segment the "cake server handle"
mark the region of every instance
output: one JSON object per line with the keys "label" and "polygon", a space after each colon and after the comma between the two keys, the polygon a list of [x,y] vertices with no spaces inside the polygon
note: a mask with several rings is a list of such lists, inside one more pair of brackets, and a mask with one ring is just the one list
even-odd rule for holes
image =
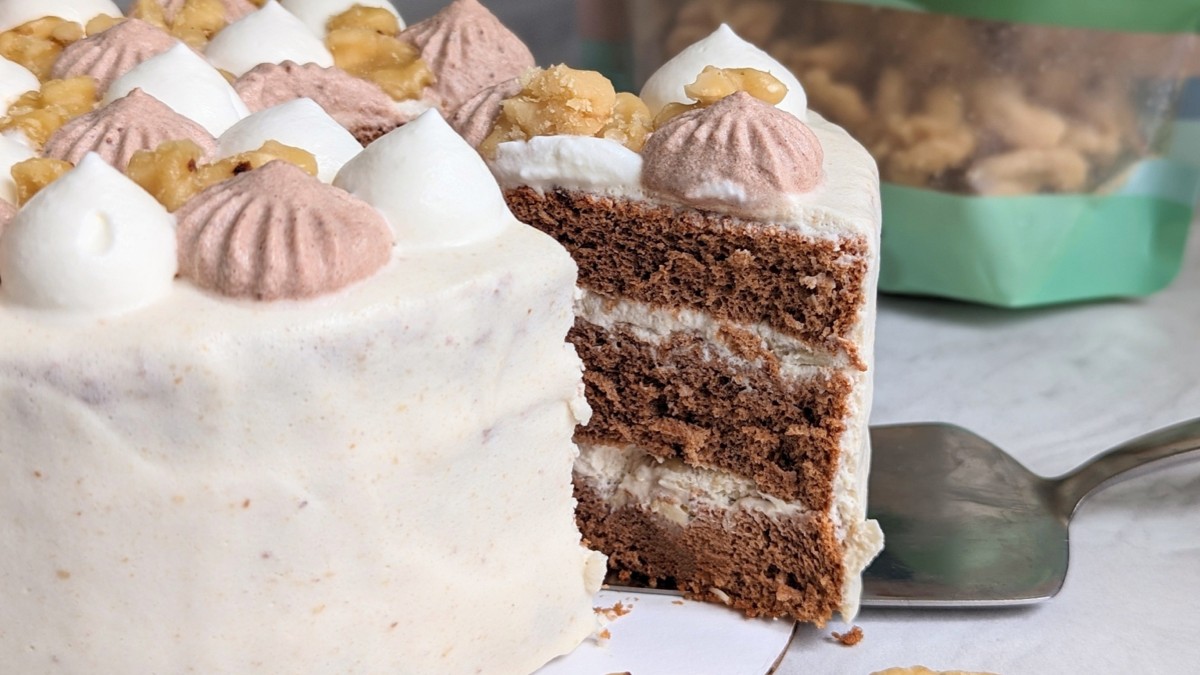
{"label": "cake server handle", "polygon": [[1065,519],[1069,519],[1084,499],[1105,486],[1159,469],[1177,465],[1200,458],[1200,418],[1194,418],[1141,436],[1112,448],[1071,471],[1049,482],[1060,515]]}

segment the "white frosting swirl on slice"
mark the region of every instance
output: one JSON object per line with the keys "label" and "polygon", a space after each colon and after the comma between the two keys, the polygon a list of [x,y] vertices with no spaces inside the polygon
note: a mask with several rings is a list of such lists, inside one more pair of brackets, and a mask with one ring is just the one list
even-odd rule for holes
{"label": "white frosting swirl on slice", "polygon": [[300,98],[257,112],[235,124],[218,139],[218,157],[223,158],[258,149],[267,141],[272,140],[309,151],[315,156],[318,166],[318,178],[327,183],[332,182],[341,168],[362,151],[362,147],[349,132],[331,117],[312,99]]}
{"label": "white frosting swirl on slice", "polygon": [[389,0],[279,0],[282,7],[298,17],[309,29],[313,34],[323,39],[327,33],[327,25],[330,20],[357,5],[369,8],[379,8],[387,10],[397,17],[401,29],[406,27],[405,23]]}
{"label": "white frosting swirl on slice", "polygon": [[788,89],[788,94],[777,107],[791,113],[802,120],[807,120],[807,99],[802,85],[788,69],[764,51],[739,37],[728,25],[722,24],[715,32],[685,49],[666,63],[648,79],[640,94],[654,116],[670,102],[690,104],[694,101],[684,93],[684,87],[694,82],[706,66],[725,68],[752,68],[767,72],[779,79]]}
{"label": "white frosting swirl on slice", "polygon": [[333,67],[334,59],[321,38],[313,35],[304,22],[273,0],[269,0],[263,7],[230,25],[216,35],[208,45],[205,55],[214,66],[240,77],[259,64],[291,61],[299,64],[314,63],[323,67]]}
{"label": "white frosting swirl on slice", "polygon": [[103,106],[123,97],[138,88],[169,106],[178,113],[198,123],[216,138],[234,124],[250,114],[245,104],[225,78],[198,54],[181,42],[168,51],[145,61],[117,79],[104,95]]}
{"label": "white frosting swirl on slice", "polygon": [[87,154],[78,166],[34,196],[4,230],[0,240],[0,298],[7,302],[35,308],[118,314],[148,305],[169,294],[177,270],[175,220],[153,197],[95,154]]}
{"label": "white frosting swirl on slice", "polygon": [[558,187],[634,197],[639,196],[643,159],[641,155],[614,141],[602,138],[567,135],[552,136],[536,136],[524,141],[513,141],[500,144],[490,166],[503,188],[527,186],[543,191]]}
{"label": "white frosting swirl on slice", "polygon": [[32,21],[47,17],[56,17],[84,25],[93,18],[102,14],[114,17],[120,17],[124,15],[119,7],[110,0],[0,0],[0,31],[7,31]]}
{"label": "white frosting swirl on slice", "polygon": [[0,116],[7,114],[8,108],[21,96],[30,91],[39,90],[41,85],[37,77],[30,71],[23,66],[13,61],[0,57]]}
{"label": "white frosting swirl on slice", "polygon": [[492,238],[517,221],[508,209],[498,186],[481,157],[450,127],[436,110],[430,110],[411,122],[378,139],[342,168],[333,183],[378,208],[388,220],[395,234],[397,246],[402,252],[420,251],[460,246]]}

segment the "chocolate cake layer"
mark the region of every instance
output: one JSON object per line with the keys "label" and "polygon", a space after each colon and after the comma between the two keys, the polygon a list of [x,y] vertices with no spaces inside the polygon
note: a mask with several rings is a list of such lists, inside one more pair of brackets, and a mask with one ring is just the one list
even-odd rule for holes
{"label": "chocolate cake layer", "polygon": [[692,599],[728,604],[750,616],[788,617],[822,626],[840,606],[844,573],[840,550],[828,516],[811,514],[776,516],[754,510],[709,508],[694,510],[684,525],[633,504],[612,509],[597,488],[577,475],[575,480],[576,518],[587,544],[609,553],[609,570],[620,579],[663,588],[676,588]]}
{"label": "chocolate cake layer", "polygon": [[657,345],[639,339],[627,328],[605,329],[579,318],[569,336],[585,364],[586,395],[595,413],[587,426],[576,429],[577,442],[635,445],[660,458],[677,458],[694,465],[717,468],[750,479],[761,491],[789,501],[798,501],[810,510],[827,512],[853,385],[848,375],[833,368],[809,368],[803,377],[784,377],[773,361],[724,359],[715,355],[711,341],[678,332]]}
{"label": "chocolate cake layer", "polygon": [[867,366],[851,336],[866,297],[870,252],[866,238],[813,238],[788,229],[739,219],[733,216],[564,190],[542,192],[521,186],[504,193],[516,217],[554,237],[569,250],[580,268],[580,286],[610,297],[623,297],[660,306],[693,308],[733,322],[765,324],[835,355],[843,355],[860,370]]}

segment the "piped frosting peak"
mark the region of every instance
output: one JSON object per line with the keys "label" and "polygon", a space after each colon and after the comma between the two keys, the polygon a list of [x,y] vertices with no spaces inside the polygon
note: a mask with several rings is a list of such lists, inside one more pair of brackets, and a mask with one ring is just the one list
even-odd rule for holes
{"label": "piped frosting peak", "polygon": [[87,155],[76,167],[35,195],[6,227],[0,245],[0,296],[13,303],[33,308],[117,314],[143,307],[168,294],[176,273],[176,259],[174,219],[155,199],[96,155]]}
{"label": "piped frosting peak", "polygon": [[320,38],[313,35],[304,23],[273,0],[268,0],[262,8],[233,23],[217,34],[208,45],[205,54],[213,65],[240,77],[258,64],[291,61],[299,63],[314,63],[323,67],[334,66],[334,58]]}
{"label": "piped frosting peak", "polygon": [[643,151],[645,161],[642,178],[645,188],[697,206],[753,215],[769,214],[785,209],[788,197],[813,190],[823,179],[823,149],[814,132],[796,117],[743,92],[738,92],[704,108],[686,112],[672,119],[651,135]]}
{"label": "piped frosting peak", "polygon": [[391,258],[393,236],[386,222],[376,210],[340,189],[324,184],[289,163],[276,161],[214,186],[196,196],[177,212],[179,273],[199,286],[230,297],[269,301],[306,298],[326,294],[371,276]]}
{"label": "piped frosting peak", "polygon": [[787,87],[787,95],[777,106],[803,120],[807,119],[807,97],[801,84],[789,70],[764,51],[744,40],[725,24],[708,36],[690,46],[671,59],[649,78],[641,91],[641,96],[655,116],[670,103],[688,104],[692,98],[685,91],[685,87],[693,83],[708,65],[725,69],[750,68],[770,73]]}
{"label": "piped frosting peak", "polygon": [[201,125],[214,136],[218,136],[239,120],[249,115],[249,111],[225,78],[201,56],[184,44],[178,43],[168,50],[144,61],[114,81],[104,96],[105,104],[124,96],[139,87],[177,112]]}
{"label": "piped frosting peak", "polygon": [[378,85],[352,76],[339,68],[327,68],[312,64],[301,65],[293,62],[286,62],[279,64],[260,64],[235,81],[234,87],[251,111],[258,112],[298,98],[309,98],[315,101],[332,117],[364,145],[416,117],[420,110],[399,108]]}
{"label": "piped frosting peak", "polygon": [[53,78],[60,79],[84,75],[90,76],[97,81],[97,91],[104,92],[119,77],[145,61],[172,48],[178,41],[165,31],[146,22],[136,19],[128,19],[106,30],[74,43],[66,48],[55,63],[52,72]]}
{"label": "piped frosting peak", "polygon": [[189,140],[195,142],[207,160],[212,157],[217,147],[216,139],[198,124],[174,111],[168,106],[140,89],[134,89],[130,94],[88,114],[76,118],[59,129],[47,142],[43,153],[48,157],[77,163],[90,151],[124,172],[135,152],[154,149],[164,142],[176,140]]}
{"label": "piped frosting peak", "polygon": [[443,249],[472,244],[492,238],[517,221],[508,209],[498,185],[483,160],[444,120],[436,110],[430,110],[412,122],[389,133],[370,145],[341,169],[334,183],[380,210],[396,233],[397,246],[403,253]]}
{"label": "piped frosting peak", "polygon": [[438,80],[431,88],[440,99],[444,110],[454,110],[480,90],[518,76],[536,64],[528,47],[477,0],[455,0],[436,15],[401,32],[400,39],[415,45],[421,52],[421,57],[432,69]]}

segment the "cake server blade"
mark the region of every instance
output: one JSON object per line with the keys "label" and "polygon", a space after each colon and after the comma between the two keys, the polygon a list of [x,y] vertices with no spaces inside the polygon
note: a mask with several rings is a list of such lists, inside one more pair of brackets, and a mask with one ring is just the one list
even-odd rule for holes
{"label": "cake server blade", "polygon": [[1164,428],[1119,445],[1058,478],[1044,478],[1032,473],[1000,448],[968,430],[948,424],[926,423],[871,427],[872,465],[869,481],[868,516],[879,521],[885,536],[885,548],[864,574],[863,605],[881,607],[982,607],[1033,604],[1056,596],[1065,581],[1069,560],[1068,523],[1082,500],[1102,486],[1152,469],[1200,458],[1200,418]]}

